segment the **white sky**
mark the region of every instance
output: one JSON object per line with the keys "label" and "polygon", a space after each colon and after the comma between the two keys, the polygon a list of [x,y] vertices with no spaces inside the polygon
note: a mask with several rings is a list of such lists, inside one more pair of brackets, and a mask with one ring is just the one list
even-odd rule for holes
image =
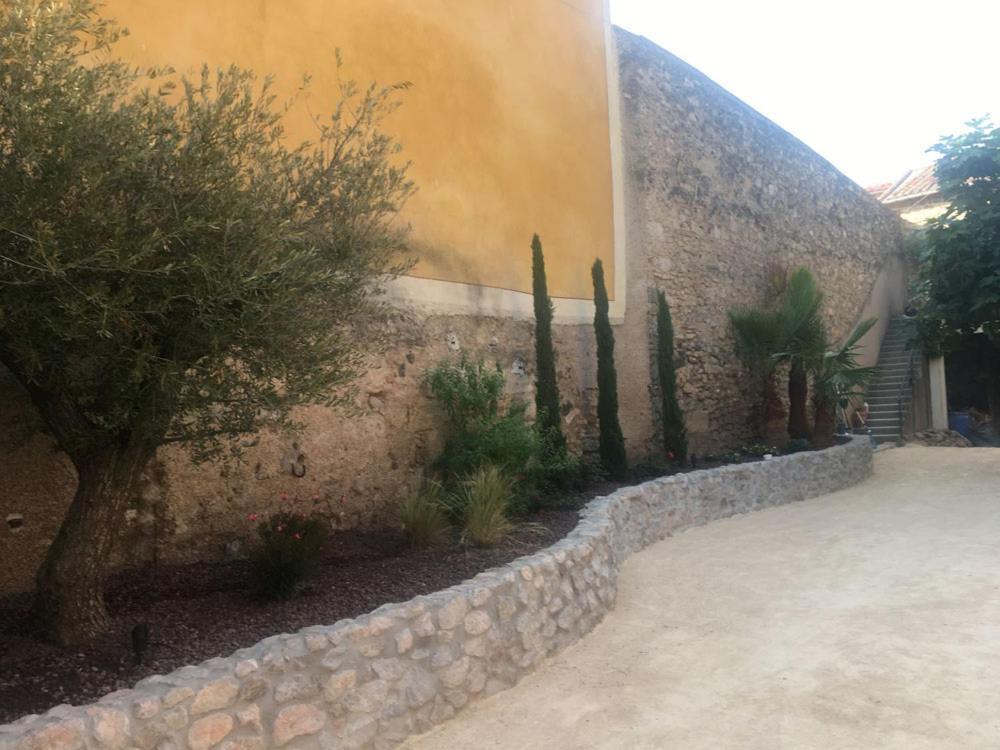
{"label": "white sky", "polygon": [[1000,122],[1000,64],[997,55],[1000,26],[1000,0],[733,0],[610,0],[613,23],[646,37],[679,56],[801,140],[863,186],[896,180],[909,168],[928,163],[932,157],[923,152],[943,134],[958,132],[969,119],[989,113]]}

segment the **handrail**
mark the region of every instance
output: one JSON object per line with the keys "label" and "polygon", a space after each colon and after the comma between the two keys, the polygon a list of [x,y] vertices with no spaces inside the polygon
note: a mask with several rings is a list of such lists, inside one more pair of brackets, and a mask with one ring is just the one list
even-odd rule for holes
{"label": "handrail", "polygon": [[897,398],[897,406],[899,422],[900,436],[902,437],[904,426],[903,394],[905,389],[908,385],[910,392],[910,401],[913,397],[913,388],[915,384],[914,371],[914,358],[916,353],[916,349],[910,348],[908,351],[907,377],[904,384],[901,388]]}

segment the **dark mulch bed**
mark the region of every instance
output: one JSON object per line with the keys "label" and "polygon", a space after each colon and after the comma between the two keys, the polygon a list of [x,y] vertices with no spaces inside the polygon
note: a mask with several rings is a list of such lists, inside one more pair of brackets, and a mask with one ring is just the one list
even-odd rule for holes
{"label": "dark mulch bed", "polygon": [[[252,595],[248,565],[245,561],[148,568],[122,573],[109,583],[106,596],[113,619],[113,630],[105,636],[76,648],[57,648],[34,639],[27,617],[30,597],[21,595],[0,599],[0,724],[27,714],[43,712],[61,703],[80,704],[91,702],[112,691],[129,687],[146,676],[164,673],[217,656],[224,656],[272,635],[361,615],[386,603],[403,601],[456,584],[478,573],[549,545],[566,535],[577,523],[577,510],[546,510],[533,519],[539,526],[518,533],[495,549],[468,548],[456,544],[423,550],[409,549],[398,531],[353,531],[336,533],[327,544],[329,552],[301,595],[283,602],[263,602]],[[137,622],[149,622],[151,644],[145,665],[134,666],[131,651],[130,631]],[[587,495],[599,494],[612,486],[595,487]]]}

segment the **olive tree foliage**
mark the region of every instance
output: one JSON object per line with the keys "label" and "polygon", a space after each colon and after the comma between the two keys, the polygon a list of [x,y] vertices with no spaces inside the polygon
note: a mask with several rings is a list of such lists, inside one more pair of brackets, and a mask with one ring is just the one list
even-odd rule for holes
{"label": "olive tree foliage", "polygon": [[204,70],[191,81],[167,69],[138,70],[113,57],[113,46],[123,32],[113,21],[100,18],[92,0],[9,0],[0,6],[0,360],[27,390],[43,419],[80,474],[76,499],[38,577],[38,609],[54,638],[69,642],[99,631],[105,620],[99,580],[131,486],[158,445],[186,443],[197,460],[215,457],[237,445],[233,438],[269,424],[287,425],[296,405],[336,403],[362,363],[356,324],[378,308],[382,283],[402,270],[405,233],[393,219],[413,187],[395,141],[381,130],[382,119],[396,106],[395,87],[359,89],[345,82],[332,116],[315,120],[316,136],[310,143],[289,144],[281,123],[290,104],[279,106],[268,82],[243,69]]}

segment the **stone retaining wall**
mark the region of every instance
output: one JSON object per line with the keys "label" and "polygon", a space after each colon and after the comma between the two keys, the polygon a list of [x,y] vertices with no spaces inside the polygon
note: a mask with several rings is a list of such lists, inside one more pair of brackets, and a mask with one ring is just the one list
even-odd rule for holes
{"label": "stone retaining wall", "polygon": [[446,590],[398,604],[386,605],[364,617],[269,638],[234,654],[147,679],[85,707],[59,707],[0,728],[0,750],[183,750],[231,750],[390,747],[451,717],[469,702],[512,686],[540,662],[587,634],[614,604],[619,567],[630,554],[669,535],[720,518],[821,495],[860,482],[872,472],[872,453],[867,439],[855,438],[851,443],[820,451],[656,479],[589,502],[576,529],[557,544]]}

